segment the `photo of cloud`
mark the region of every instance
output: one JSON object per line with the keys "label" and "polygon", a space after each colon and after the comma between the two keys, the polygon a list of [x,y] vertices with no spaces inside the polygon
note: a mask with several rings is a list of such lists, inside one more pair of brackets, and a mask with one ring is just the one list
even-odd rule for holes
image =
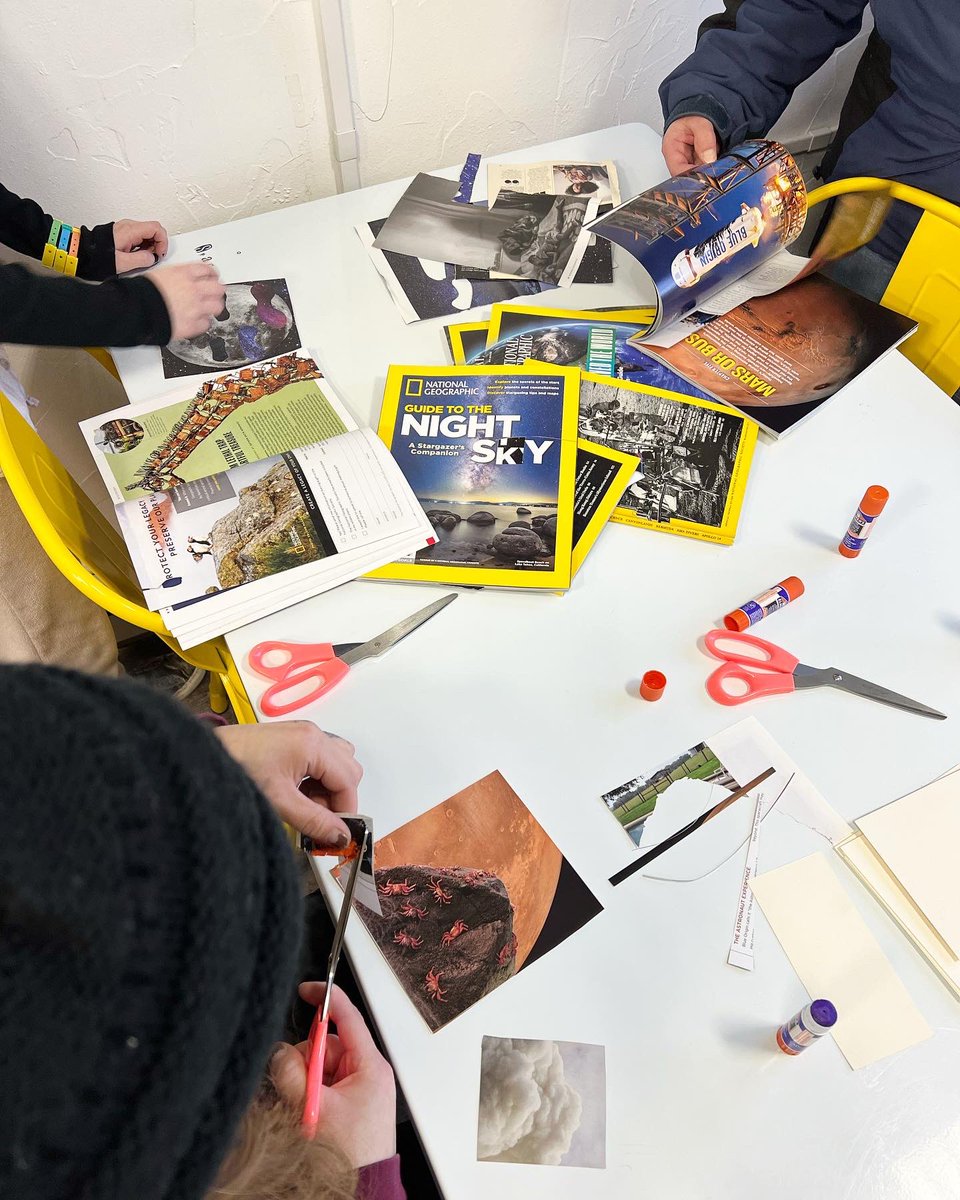
{"label": "photo of cloud", "polygon": [[415,1007],[431,1029],[438,1030],[497,987],[566,940],[602,910],[602,906],[499,772],[494,772],[376,842],[374,860],[382,916],[357,903],[356,910]]}
{"label": "photo of cloud", "polygon": [[599,1045],[531,1039],[515,1039],[484,1036],[482,1045],[477,1147],[477,1160],[555,1166],[605,1167],[606,1116],[605,1049]]}

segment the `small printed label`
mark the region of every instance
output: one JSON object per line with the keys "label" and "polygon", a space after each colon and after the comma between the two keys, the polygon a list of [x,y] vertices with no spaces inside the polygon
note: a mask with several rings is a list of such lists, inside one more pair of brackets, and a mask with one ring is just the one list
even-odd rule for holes
{"label": "small printed label", "polygon": [[743,605],[741,611],[746,615],[750,625],[754,625],[770,614],[789,603],[790,597],[784,588],[778,586],[769,590]]}
{"label": "small printed label", "polygon": [[842,544],[849,549],[858,551],[862,549],[872,530],[876,519],[874,516],[868,516],[859,509],[851,521],[847,532],[844,536]]}

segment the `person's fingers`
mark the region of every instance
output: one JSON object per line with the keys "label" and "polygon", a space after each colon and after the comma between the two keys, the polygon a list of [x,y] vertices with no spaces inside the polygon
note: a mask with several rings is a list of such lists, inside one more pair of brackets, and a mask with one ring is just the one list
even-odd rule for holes
{"label": "person's fingers", "polygon": [[169,239],[166,229],[158,222],[154,221],[148,223],[150,228],[150,232],[144,240],[151,240],[153,252],[159,257],[163,257],[167,251],[169,244]]}
{"label": "person's fingers", "polygon": [[318,1006],[322,1003],[326,989],[326,982],[304,981],[299,984],[298,989],[298,994],[306,1003],[314,1006]]}
{"label": "person's fingers", "polygon": [[198,280],[208,278],[219,280],[219,273],[216,267],[211,263],[195,263],[188,266],[188,270],[191,277]]}
{"label": "person's fingers", "polygon": [[321,801],[311,799],[294,785],[278,783],[271,797],[278,814],[285,822],[322,846],[333,846],[344,850],[352,839],[346,825]]}
{"label": "person's fingers", "polygon": [[346,1050],[337,1035],[329,1034],[326,1042],[324,1064],[324,1085],[329,1087],[338,1082],[338,1073],[345,1056]]}
{"label": "person's fingers", "polygon": [[718,149],[716,133],[712,125],[704,119],[693,124],[693,146],[696,163],[709,164],[715,162],[717,158]]}
{"label": "person's fingers", "polygon": [[303,1105],[306,1086],[306,1064],[304,1056],[298,1048],[281,1042],[275,1049],[269,1063],[269,1076],[278,1095],[292,1109]]}
{"label": "person's fingers", "polygon": [[153,266],[156,261],[154,253],[150,250],[146,249],[134,252],[116,251],[117,273],[120,274],[137,269]]}
{"label": "person's fingers", "polygon": [[329,807],[337,812],[356,812],[358,807],[358,787],[363,775],[362,768],[355,758],[352,744],[342,739],[332,739],[308,723],[303,723],[309,726],[304,767],[304,774],[321,785],[327,794]]}
{"label": "person's fingers", "polygon": [[329,1011],[330,1020],[336,1025],[337,1033],[344,1050],[358,1055],[362,1060],[370,1056],[379,1056],[374,1040],[360,1012],[341,988],[334,984]]}
{"label": "person's fingers", "polygon": [[684,173],[693,165],[692,150],[691,144],[680,135],[674,126],[671,126],[664,137],[662,145],[662,153],[668,170],[672,176]]}

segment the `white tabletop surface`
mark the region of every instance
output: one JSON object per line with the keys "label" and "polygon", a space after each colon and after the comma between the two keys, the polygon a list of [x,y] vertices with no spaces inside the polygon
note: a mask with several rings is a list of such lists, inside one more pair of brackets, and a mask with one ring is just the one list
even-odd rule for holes
{"label": "white tabletop surface", "polygon": [[[787,440],[758,445],[737,542],[731,549],[611,525],[566,596],[463,590],[457,602],[384,658],[359,664],[333,694],[302,713],[355,742],[366,771],[361,800],[383,834],[498,768],[605,905],[603,913],[559,947],[434,1035],[422,1023],[359,921],[353,923],[347,944],[443,1190],[449,1200],[477,1197],[669,1197],[673,1200],[877,1200],[945,1200],[960,1195],[960,1007],[834,855],[835,870],[936,1033],[921,1045],[855,1073],[829,1042],[793,1061],[772,1048],[773,1029],[804,1003],[807,995],[761,915],[754,973],[725,965],[744,860],[740,854],[700,883],[662,883],[636,876],[614,890],[607,877],[632,858],[623,834],[599,804],[599,793],[748,715],[757,716],[836,808],[850,819],[916,787],[960,761],[960,709],[955,700],[960,641],[960,562],[952,541],[953,514],[960,508],[960,410],[896,352]],[[175,238],[172,258],[185,261],[207,240],[226,279],[287,276],[305,344],[314,348],[358,418],[375,419],[388,363],[445,361],[441,321],[405,326],[353,231],[353,224],[385,215],[404,187],[403,180]],[[604,1172],[475,1162],[480,1041],[484,1034],[603,1043],[607,1049],[607,1167]],[[951,719],[936,723],[824,689],[724,710],[702,688],[711,665],[696,640],[727,611],[790,573],[802,577],[808,593],[758,630],[814,665],[837,665],[941,708]],[[236,631],[228,640],[254,701],[264,684],[246,670],[246,653],[260,639],[363,640],[430,600],[435,588],[358,582]],[[664,175],[655,133],[632,124],[502,157],[614,158],[627,196]],[[847,562],[835,547],[864,488],[875,481],[888,487],[892,498],[861,558]],[[829,846],[814,832],[775,812],[762,827],[761,871]],[[642,299],[618,253],[617,285],[549,294],[542,302],[576,308]],[[157,391],[156,351],[117,352],[123,382],[133,400]],[[657,705],[636,698],[636,680],[651,666],[668,674],[668,690]]]}

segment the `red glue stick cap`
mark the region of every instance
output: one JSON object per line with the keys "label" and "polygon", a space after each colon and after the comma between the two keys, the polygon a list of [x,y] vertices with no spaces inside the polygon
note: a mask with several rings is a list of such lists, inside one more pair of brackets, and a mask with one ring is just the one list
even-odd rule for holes
{"label": "red glue stick cap", "polygon": [[639,690],[640,697],[648,701],[655,701],[660,699],[665,689],[667,681],[665,675],[659,671],[651,670],[643,674]]}
{"label": "red glue stick cap", "polygon": [[870,485],[864,494],[859,507],[864,514],[870,516],[876,516],[881,513],[889,497],[889,491],[881,485]]}

